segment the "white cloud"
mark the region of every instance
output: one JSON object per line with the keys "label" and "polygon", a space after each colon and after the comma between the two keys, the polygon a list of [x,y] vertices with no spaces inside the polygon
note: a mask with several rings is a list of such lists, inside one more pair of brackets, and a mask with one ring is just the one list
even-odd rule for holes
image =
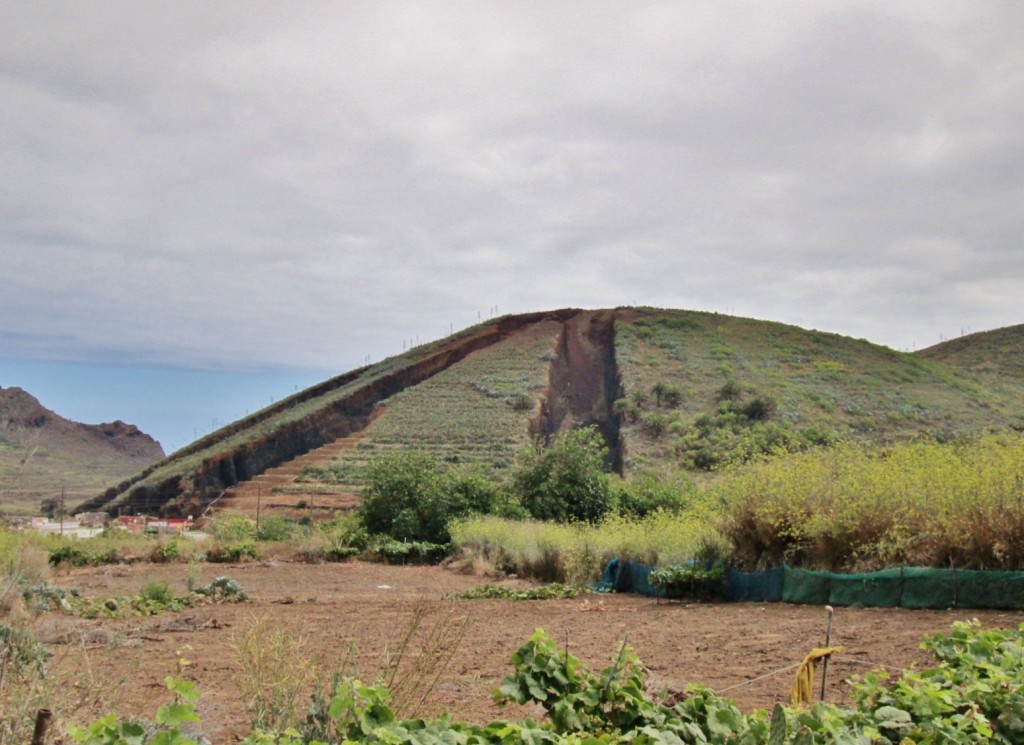
{"label": "white cloud", "polygon": [[1012,6],[863,3],[526,3],[499,6],[470,3],[180,3],[151,5],[105,2],[8,4],[0,14],[0,161],[6,180],[0,187],[0,332],[7,356],[122,359],[204,366],[298,365],[342,368],[399,350],[403,338],[428,337],[470,323],[496,305],[504,312],[631,303],[699,307],[800,323],[903,347],[951,334],[949,324],[982,328],[1018,322],[1024,145],[1021,133],[1024,21]]}

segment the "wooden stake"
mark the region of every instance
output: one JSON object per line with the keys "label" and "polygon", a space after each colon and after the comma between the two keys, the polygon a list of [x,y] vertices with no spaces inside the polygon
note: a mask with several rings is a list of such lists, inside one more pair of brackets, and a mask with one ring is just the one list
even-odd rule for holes
{"label": "wooden stake", "polygon": [[[827,679],[830,655],[824,657],[822,668],[822,682],[820,700],[825,702]],[[831,646],[832,629],[834,610],[832,606],[826,606],[826,610],[828,615],[827,629],[825,641],[825,648]]]}
{"label": "wooden stake", "polygon": [[44,745],[48,728],[51,720],[52,714],[51,710],[44,708],[38,710],[35,722],[34,732],[31,741],[31,745]]}

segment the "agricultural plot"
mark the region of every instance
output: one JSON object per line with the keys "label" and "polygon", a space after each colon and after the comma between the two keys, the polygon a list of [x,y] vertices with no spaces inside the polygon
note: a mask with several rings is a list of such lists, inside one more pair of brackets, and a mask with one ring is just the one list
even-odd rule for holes
{"label": "agricultural plot", "polygon": [[[625,595],[590,595],[543,601],[489,599],[451,600],[443,597],[485,584],[485,580],[433,567],[392,567],[359,563],[314,566],[278,562],[203,568],[198,582],[210,582],[216,572],[228,571],[248,591],[249,602],[212,605],[146,618],[81,619],[50,612],[39,619],[39,630],[53,654],[52,670],[97,694],[96,710],[84,706],[74,717],[82,723],[102,713],[151,718],[156,708],[169,700],[164,677],[181,673],[199,687],[199,731],[213,743],[232,742],[252,729],[240,683],[242,669],[235,647],[257,618],[271,629],[284,630],[300,641],[290,669],[309,664],[322,677],[342,667],[372,681],[418,603],[427,602],[427,626],[441,618],[465,618],[468,626],[453,658],[417,714],[431,717],[444,712],[474,722],[543,715],[533,708],[494,709],[490,693],[510,671],[509,659],[539,625],[593,670],[609,666],[626,636],[648,669],[652,686],[681,690],[689,683],[706,684],[737,701],[742,710],[770,709],[776,701],[787,701],[795,667],[810,648],[822,645],[826,618],[822,608],[771,604],[678,604]],[[984,626],[1014,627],[1020,614],[988,612],[941,612],[850,608],[837,610],[832,640],[844,650],[831,661],[827,697],[832,702],[849,702],[851,676],[864,674],[880,663],[895,669],[924,665],[929,657],[918,648],[924,634],[949,631],[951,622],[978,616]],[[111,572],[103,568],[77,570],[59,579],[60,586],[78,588],[84,597],[115,596],[136,592],[144,581],[167,581],[178,595],[185,590],[185,569],[180,565],[134,565]],[[308,686],[299,693],[297,715],[303,718],[310,702]],[[191,664],[181,672],[176,659],[184,648]],[[517,581],[501,585],[523,588]]]}
{"label": "agricultural plot", "polygon": [[374,456],[389,449],[412,448],[426,452],[440,462],[479,464],[489,476],[500,478],[513,466],[517,451],[529,442],[529,420],[537,413],[548,382],[549,365],[562,323],[549,321],[536,324],[500,343],[473,353],[460,362],[418,385],[407,389],[382,402],[383,412],[362,434],[358,445],[340,454],[326,466],[306,469],[297,481],[296,489],[313,487],[318,483],[359,489],[363,483],[362,471]]}

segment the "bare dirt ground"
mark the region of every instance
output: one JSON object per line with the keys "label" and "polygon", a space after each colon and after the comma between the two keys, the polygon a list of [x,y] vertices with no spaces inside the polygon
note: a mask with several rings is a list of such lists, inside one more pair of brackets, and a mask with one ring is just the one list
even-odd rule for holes
{"label": "bare dirt ground", "polygon": [[[735,699],[744,710],[770,707],[787,696],[794,670],[769,675],[798,664],[809,649],[823,643],[827,618],[823,608],[777,604],[684,604],[628,595],[592,595],[552,601],[445,600],[443,595],[483,584],[486,580],[436,567],[395,567],[357,562],[325,565],[274,563],[202,566],[200,580],[206,582],[223,573],[239,581],[252,597],[250,603],[210,605],[149,618],[81,620],[50,613],[40,624],[53,643],[56,666],[81,687],[101,687],[106,700],[117,702],[118,712],[151,718],[157,706],[169,700],[162,679],[175,672],[178,649],[193,662],[184,675],[196,681],[202,694],[200,731],[215,743],[232,742],[250,729],[237,684],[240,667],[231,642],[260,615],[302,638],[321,672],[334,670],[352,641],[358,652],[357,664],[363,675],[372,677],[390,640],[392,647],[408,624],[414,604],[428,602],[431,614],[423,628],[449,613],[469,618],[468,634],[429,700],[427,714],[450,713],[456,718],[479,722],[523,715],[518,711],[501,711],[491,703],[490,692],[510,670],[508,657],[540,626],[596,671],[610,664],[624,637],[634,646],[656,687],[704,683]],[[848,677],[868,670],[872,664],[901,668],[930,664],[919,645],[925,634],[948,629],[952,621],[979,618],[985,626],[1015,626],[1024,620],[1024,614],[992,611],[926,611],[838,608],[835,615],[833,642],[844,647],[830,667],[829,700],[849,700]],[[61,586],[79,588],[83,594],[105,596],[136,593],[147,580],[168,580],[179,594],[185,591],[186,569],[183,565],[137,565],[76,570],[59,578]],[[86,644],[66,644],[72,637]]]}

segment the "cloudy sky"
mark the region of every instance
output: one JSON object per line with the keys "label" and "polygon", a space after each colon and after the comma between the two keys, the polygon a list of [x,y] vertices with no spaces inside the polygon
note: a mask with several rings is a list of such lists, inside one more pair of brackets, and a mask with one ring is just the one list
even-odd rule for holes
{"label": "cloudy sky", "polygon": [[[200,381],[274,379],[251,403],[393,353],[498,313],[635,304],[710,310],[788,322],[911,350],[972,331],[1024,322],[1024,44],[1024,12],[1018,2],[695,2],[176,2],[10,1],[0,7],[0,386],[40,387],[51,371],[54,408],[86,379],[90,401],[129,401],[126,381],[99,392],[96,381],[132,370],[140,390],[174,369],[184,383],[166,388],[166,408],[193,406],[206,427],[220,415],[196,403],[217,399]],[[163,437],[186,445],[188,424]],[[163,422],[134,416],[159,436]],[[134,418],[131,408],[98,418]]]}

